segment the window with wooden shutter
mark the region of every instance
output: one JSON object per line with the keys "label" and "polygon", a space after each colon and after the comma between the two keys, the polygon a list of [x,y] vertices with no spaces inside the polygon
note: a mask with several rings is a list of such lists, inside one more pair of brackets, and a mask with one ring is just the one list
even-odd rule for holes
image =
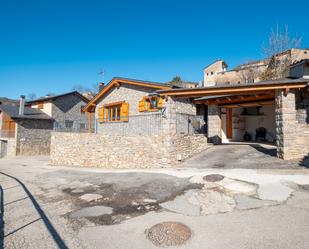
{"label": "window with wooden shutter", "polygon": [[[142,101],[144,101],[144,103],[145,111],[152,112],[158,111],[158,110],[163,108],[163,99],[161,97],[157,96],[150,96],[148,97],[144,97]],[[139,108],[141,105],[141,100],[140,103]]]}
{"label": "window with wooden shutter", "polygon": [[146,111],[145,104],[145,103],[144,99],[143,99],[139,101],[139,112],[143,112]]}
{"label": "window with wooden shutter", "polygon": [[104,107],[100,107],[98,110],[98,119],[99,123],[103,123],[104,121]]}
{"label": "window with wooden shutter", "polygon": [[98,121],[99,123],[108,122],[128,122],[129,110],[129,104],[122,101],[122,102],[109,103],[98,109]]}
{"label": "window with wooden shutter", "polygon": [[158,109],[162,109],[163,107],[163,101],[162,97],[159,97],[158,104]]}
{"label": "window with wooden shutter", "polygon": [[124,102],[123,104],[122,102],[120,114],[121,118],[121,121],[126,122],[130,121],[129,120],[129,103]]}

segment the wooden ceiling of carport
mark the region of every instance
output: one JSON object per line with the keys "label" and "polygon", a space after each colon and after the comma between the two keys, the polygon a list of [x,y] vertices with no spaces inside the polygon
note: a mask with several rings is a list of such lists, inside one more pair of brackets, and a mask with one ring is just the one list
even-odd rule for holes
{"label": "wooden ceiling of carport", "polygon": [[274,105],[275,95],[274,91],[269,91],[269,92],[250,94],[233,95],[225,96],[219,96],[214,98],[210,98],[203,100],[195,100],[194,103],[196,104],[217,105],[221,107],[231,108],[244,107],[261,106],[270,105]]}

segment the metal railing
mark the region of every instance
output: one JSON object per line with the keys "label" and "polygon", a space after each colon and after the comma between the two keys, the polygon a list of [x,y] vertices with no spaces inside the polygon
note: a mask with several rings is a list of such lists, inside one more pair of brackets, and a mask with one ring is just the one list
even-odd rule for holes
{"label": "metal railing", "polygon": [[[97,133],[113,135],[154,135],[162,133],[164,121],[167,121],[167,125],[170,123],[166,116],[161,113],[146,113],[148,114],[134,115],[127,117],[118,117],[119,121],[118,122],[116,117],[115,120],[96,119],[91,122],[92,123],[91,132],[93,133]],[[176,127],[176,133],[181,134],[194,134],[207,133],[206,125],[203,116],[192,115],[180,113],[176,113],[176,121],[175,119]],[[61,132],[86,133],[90,131],[88,121],[82,120],[67,121],[60,122],[54,122],[54,131]]]}
{"label": "metal railing", "polygon": [[96,125],[95,130],[97,133],[101,133],[113,135],[153,135],[158,134],[162,131],[163,127],[163,118],[162,113],[150,113],[148,114],[134,115],[127,117],[119,117],[119,121],[115,120],[116,121],[108,120],[96,120],[95,125]]}
{"label": "metal railing", "polygon": [[[53,130],[59,132],[67,132],[80,133],[84,133],[89,132],[89,125],[87,120],[73,120],[75,121],[69,120],[65,120],[67,121],[58,122],[54,122],[54,125]],[[91,130],[93,133],[95,129],[95,125],[93,121],[92,124]]]}

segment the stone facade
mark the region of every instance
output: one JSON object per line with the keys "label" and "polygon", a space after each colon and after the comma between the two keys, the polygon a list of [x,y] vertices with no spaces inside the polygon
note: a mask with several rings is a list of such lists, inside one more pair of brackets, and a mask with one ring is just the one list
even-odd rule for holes
{"label": "stone facade", "polygon": [[88,117],[86,113],[81,113],[81,108],[85,106],[87,103],[78,96],[73,94],[69,95],[56,98],[52,103],[52,113],[51,117],[57,122],[65,122],[66,120],[71,121],[78,121],[83,122],[87,124],[88,120]]}
{"label": "stone facade", "polygon": [[[36,101],[30,104],[31,108],[39,108],[39,104],[42,104],[40,110],[50,116],[54,121],[54,127],[59,130],[72,127],[76,130],[87,127],[88,123],[88,115],[80,110],[87,104],[85,100],[75,93],[65,95],[46,100],[43,104],[40,100],[38,104]],[[66,126],[69,125],[69,127]]]}
{"label": "stone facade", "polygon": [[[0,158],[5,157],[11,158],[16,156],[16,139],[14,138],[7,138],[3,139],[0,139]],[[3,152],[6,151],[6,155],[3,155]]]}
{"label": "stone facade", "polygon": [[50,142],[51,132],[53,129],[53,120],[41,120],[25,119],[23,120],[16,120],[16,155],[25,155],[29,156],[36,155],[49,155],[50,151]]}
{"label": "stone facade", "polygon": [[54,165],[62,165],[92,167],[115,168],[152,168],[171,167],[177,164],[178,160],[182,160],[191,156],[207,148],[207,138],[203,135],[176,135],[169,138],[164,135],[159,135],[147,136],[143,135],[127,136],[115,136],[99,134],[89,134],[61,133],[53,132],[51,142],[51,163]]}
{"label": "stone facade", "polygon": [[150,112],[152,113],[139,112],[139,101],[143,99],[143,97],[154,91],[154,89],[139,86],[135,86],[126,84],[122,84],[118,87],[114,87],[110,89],[104,97],[99,100],[96,108],[95,115],[95,119],[98,120],[98,111],[101,106],[108,104],[124,101],[129,103],[129,122],[120,122],[98,123],[96,120],[96,132],[104,134],[127,134],[131,135],[138,134],[158,134],[161,130],[161,115],[157,115],[162,112]]}
{"label": "stone facade", "polygon": [[209,105],[208,108],[208,137],[210,142],[216,144],[220,144],[221,142],[221,126],[220,109],[218,106],[214,105]]}
{"label": "stone facade", "polygon": [[[134,86],[126,84],[121,84],[118,88],[116,87],[112,88],[102,99],[98,101],[95,114],[96,121],[98,117],[98,109],[104,105],[124,101],[129,103],[129,122],[116,122],[100,123],[96,122],[96,130],[98,134],[129,135],[136,135],[140,134],[149,135],[159,134],[163,133],[168,134],[176,134],[176,125],[182,125],[181,123],[177,123],[177,114],[196,115],[196,106],[188,99],[179,99],[181,98],[174,99],[170,97],[164,98],[162,110],[155,112],[139,112],[139,102],[141,99],[154,91],[153,89],[139,86]],[[187,123],[183,124],[187,126]]]}
{"label": "stone facade", "polygon": [[150,88],[125,84],[122,84],[118,87],[114,87],[110,89],[102,99],[98,101],[96,111],[96,118],[98,118],[98,108],[103,106],[104,105],[121,101],[124,101],[129,103],[129,116],[144,114],[139,112],[139,101],[143,99],[143,97],[148,95],[150,93],[154,92],[155,90]]}
{"label": "stone facade", "polygon": [[278,157],[285,159],[301,159],[308,155],[309,149],[309,128],[308,123],[303,120],[305,119],[299,120],[297,118],[297,113],[296,104],[297,96],[301,92],[298,90],[291,91],[286,94],[283,90],[276,90],[276,123],[277,145],[277,153]]}

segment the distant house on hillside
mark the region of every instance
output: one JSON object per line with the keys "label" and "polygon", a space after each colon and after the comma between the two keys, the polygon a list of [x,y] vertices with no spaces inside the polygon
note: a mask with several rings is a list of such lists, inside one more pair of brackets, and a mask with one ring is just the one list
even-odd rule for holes
{"label": "distant house on hillside", "polygon": [[[226,62],[222,60],[218,60],[208,66],[204,70],[204,86],[213,86],[218,84],[247,83],[254,83],[258,82],[262,80],[261,75],[269,68],[273,67],[277,67],[279,65],[273,65],[272,57],[260,60],[251,62],[243,64],[236,66],[233,70],[228,70],[228,66]],[[288,62],[291,65],[305,59],[309,59],[309,49],[297,49],[293,48],[291,49],[276,55],[275,56],[278,61],[284,63]],[[288,76],[289,72],[286,72],[286,76],[285,74],[284,77]]]}

